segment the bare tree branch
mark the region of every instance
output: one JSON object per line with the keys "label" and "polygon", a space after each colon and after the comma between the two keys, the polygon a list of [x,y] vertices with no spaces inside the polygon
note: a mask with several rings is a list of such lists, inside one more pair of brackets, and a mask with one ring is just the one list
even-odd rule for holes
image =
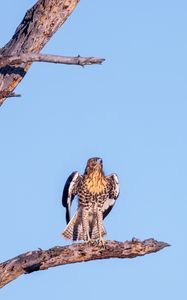
{"label": "bare tree branch", "polygon": [[92,260],[114,258],[133,258],[137,256],[142,256],[151,253],[156,252],[170,245],[169,244],[162,242],[157,241],[153,239],[149,239],[142,241],[135,239],[131,241],[120,242],[114,241],[106,241],[104,248],[100,246],[96,243],[91,245],[87,243],[83,243],[75,244],[68,246],[61,247],[57,246],[52,248],[48,250],[43,250],[31,251],[18,256],[5,262],[0,264],[0,288],[1,288],[10,282],[18,277],[23,274],[28,274],[34,272],[34,271],[45,270],[52,267],[79,262],[84,262]]}
{"label": "bare tree branch", "polygon": [[0,54],[0,68],[5,66],[8,65],[13,65],[31,62],[41,62],[56,63],[61,64],[78,65],[82,66],[86,65],[97,64],[102,64],[102,63],[105,59],[93,57],[83,57],[79,56],[75,57],[63,56],[44,54],[36,53],[37,54],[26,53],[28,54],[23,53],[25,54],[21,54],[18,56],[1,56]]}
{"label": "bare tree branch", "polygon": [[19,94],[15,94],[14,92],[2,91],[4,92],[0,92],[0,99],[3,98],[20,97],[22,96]]}
{"label": "bare tree branch", "polygon": [[[40,51],[52,36],[66,20],[70,15],[80,0],[38,0],[36,4],[30,9],[27,12],[12,38],[4,47],[0,49],[0,57],[6,57],[19,56],[25,53],[39,53]],[[0,93],[6,91],[10,93],[14,91],[15,88],[23,78],[27,72],[32,62],[22,62],[15,65],[6,65],[0,68]],[[6,100],[6,96],[5,98],[0,97],[0,105]]]}

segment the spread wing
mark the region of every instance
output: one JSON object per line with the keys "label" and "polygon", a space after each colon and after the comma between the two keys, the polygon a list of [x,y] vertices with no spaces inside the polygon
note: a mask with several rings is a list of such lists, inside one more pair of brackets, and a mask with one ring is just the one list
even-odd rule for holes
{"label": "spread wing", "polygon": [[74,198],[78,191],[78,187],[80,182],[81,177],[77,171],[75,171],[69,176],[65,184],[62,196],[62,204],[66,209],[66,222],[69,223],[70,219],[70,215],[72,202]]}
{"label": "spread wing", "polygon": [[116,174],[112,174],[106,177],[109,183],[109,189],[110,189],[109,193],[109,197],[105,202],[103,206],[103,219],[109,214],[113,207],[119,195],[119,182],[118,178]]}

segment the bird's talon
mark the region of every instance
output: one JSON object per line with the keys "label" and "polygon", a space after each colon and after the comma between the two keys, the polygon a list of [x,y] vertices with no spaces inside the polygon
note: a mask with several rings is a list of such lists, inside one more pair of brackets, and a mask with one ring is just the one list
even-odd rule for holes
{"label": "bird's talon", "polygon": [[100,245],[98,246],[103,246],[104,248],[105,245],[105,241],[103,239],[99,239],[98,244]]}
{"label": "bird's talon", "polygon": [[93,246],[95,242],[93,241],[95,240],[89,239],[88,244],[91,246]]}

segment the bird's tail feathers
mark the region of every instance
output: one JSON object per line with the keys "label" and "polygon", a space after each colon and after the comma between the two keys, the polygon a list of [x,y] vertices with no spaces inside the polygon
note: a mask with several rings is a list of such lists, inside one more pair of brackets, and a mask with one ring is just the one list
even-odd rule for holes
{"label": "bird's tail feathers", "polygon": [[74,241],[79,240],[83,240],[83,231],[81,219],[78,214],[78,210],[73,217],[67,225],[65,229],[62,233],[63,237],[68,240],[72,240]]}
{"label": "bird's tail feathers", "polygon": [[[93,222],[95,223],[91,225],[90,228],[90,236],[92,240],[95,240],[100,238],[99,234],[99,230],[97,224],[97,222]],[[106,231],[103,225],[102,228],[101,232],[102,238],[105,234],[106,236]]]}
{"label": "bird's tail feathers", "polygon": [[[82,221],[81,212],[80,210],[77,210],[73,217],[67,225],[65,229],[62,233],[63,237],[67,240],[74,240],[72,241],[84,240],[83,229]],[[95,240],[99,238],[99,232],[97,224],[97,222],[90,222],[89,226],[90,228],[90,238],[93,240]],[[101,231],[102,238],[106,233],[106,231],[103,225],[102,227],[102,233]]]}

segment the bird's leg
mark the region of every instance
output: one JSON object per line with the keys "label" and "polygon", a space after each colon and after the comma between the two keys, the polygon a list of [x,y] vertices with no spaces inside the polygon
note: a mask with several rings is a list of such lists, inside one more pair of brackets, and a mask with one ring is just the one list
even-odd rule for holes
{"label": "bird's leg", "polygon": [[97,211],[97,221],[99,236],[99,245],[104,246],[105,242],[102,237],[103,221],[103,214],[101,210],[101,209],[98,208]]}
{"label": "bird's leg", "polygon": [[90,242],[91,240],[89,232],[89,212],[87,208],[85,206],[82,210],[82,217],[83,233],[83,237],[84,241]]}

